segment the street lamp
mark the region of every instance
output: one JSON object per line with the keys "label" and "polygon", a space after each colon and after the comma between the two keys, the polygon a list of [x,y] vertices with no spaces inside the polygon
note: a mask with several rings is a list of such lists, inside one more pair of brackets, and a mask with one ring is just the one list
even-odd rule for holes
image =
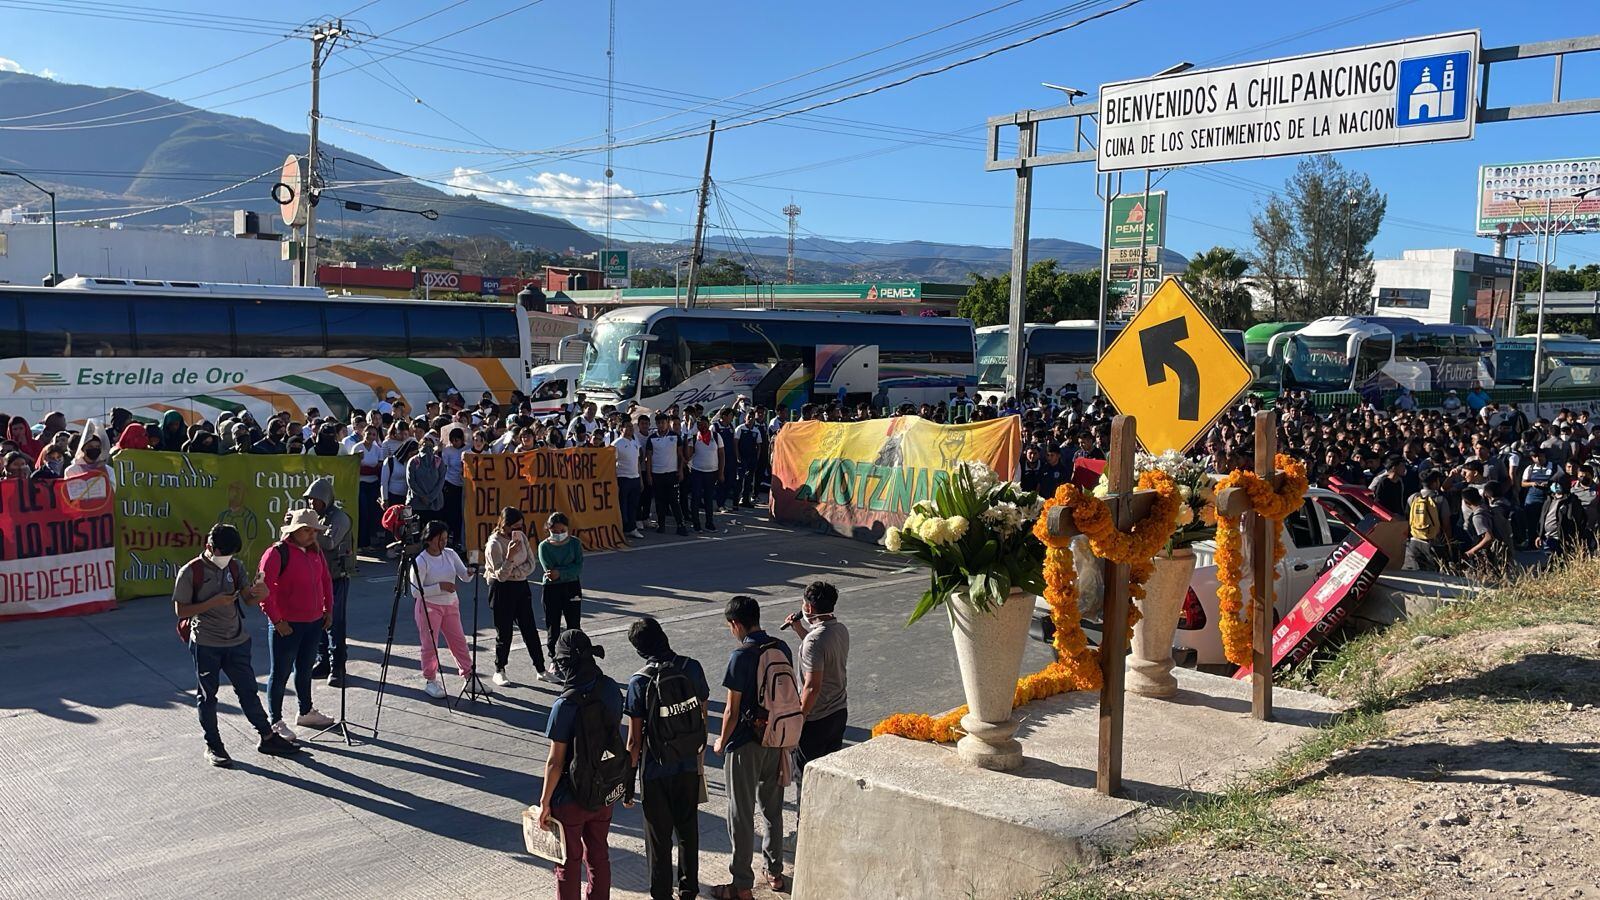
{"label": "street lamp", "polygon": [[0,176],[11,176],[19,179],[46,195],[50,199],[51,217],[52,268],[50,276],[45,281],[46,286],[53,286],[60,282],[61,278],[59,267],[57,224],[56,195],[54,191],[48,190],[25,176],[13,171],[0,171]]}
{"label": "street lamp", "polygon": [[1341,276],[1343,300],[1341,314],[1348,313],[1351,305],[1350,294],[1350,269],[1351,229],[1353,214],[1359,203],[1359,197],[1355,189],[1351,188],[1347,190],[1345,208],[1345,240],[1341,257]]}
{"label": "street lamp", "polygon": [[[1557,229],[1553,228],[1553,196],[1546,195],[1546,200],[1543,226],[1540,232],[1540,281],[1532,375],[1531,400],[1537,418],[1542,370],[1545,320],[1547,271],[1552,251],[1552,239],[1576,219],[1578,203],[1574,204],[1572,216]],[[1600,190],[1599,186],[1580,190],[1568,196],[1575,201],[1580,201],[1586,196]],[[1520,204],[1530,198],[1512,194],[1512,198]],[[1513,306],[1517,287],[1513,285]]]}

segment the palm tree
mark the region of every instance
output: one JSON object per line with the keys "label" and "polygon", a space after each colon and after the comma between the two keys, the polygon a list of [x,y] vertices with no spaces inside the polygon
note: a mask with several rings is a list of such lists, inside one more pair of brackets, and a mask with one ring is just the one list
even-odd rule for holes
{"label": "palm tree", "polygon": [[1250,262],[1231,249],[1217,246],[1191,258],[1187,269],[1180,278],[1197,304],[1219,328],[1245,329],[1253,323],[1252,299],[1244,278]]}

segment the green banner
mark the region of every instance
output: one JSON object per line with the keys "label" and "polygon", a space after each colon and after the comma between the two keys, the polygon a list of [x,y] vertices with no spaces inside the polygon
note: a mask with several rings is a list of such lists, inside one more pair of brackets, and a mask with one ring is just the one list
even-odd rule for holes
{"label": "green banner", "polygon": [[209,529],[218,522],[235,525],[245,544],[240,559],[253,573],[260,555],[274,541],[286,511],[305,505],[301,498],[306,487],[322,474],[335,476],[335,496],[355,522],[359,514],[376,514],[376,510],[358,510],[359,459],[349,456],[231,454],[224,456],[129,450],[116,456],[112,463],[115,482],[117,600],[170,593],[179,568],[201,551]]}

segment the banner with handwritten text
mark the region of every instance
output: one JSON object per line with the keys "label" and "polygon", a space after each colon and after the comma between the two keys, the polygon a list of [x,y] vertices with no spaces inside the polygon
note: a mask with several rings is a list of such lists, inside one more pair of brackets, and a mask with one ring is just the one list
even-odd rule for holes
{"label": "banner with handwritten text", "polygon": [[570,530],[586,550],[609,550],[624,546],[614,448],[575,448],[571,449],[545,449],[513,454],[467,454],[464,458],[466,549],[482,551],[503,507],[516,507],[525,515],[531,540],[543,540],[547,517],[558,510],[568,517]]}
{"label": "banner with handwritten text", "polygon": [[334,476],[335,496],[354,520],[358,514],[359,459],[349,456],[231,454],[223,456],[145,451],[130,451],[118,454],[112,463],[116,481],[116,558],[118,599],[170,593],[178,569],[202,550],[209,529],[220,522],[236,526],[245,545],[240,557],[253,573],[260,554],[276,540],[285,512],[305,505],[302,494],[312,481],[324,475]]}
{"label": "banner with handwritten text", "polygon": [[28,478],[0,480],[0,619],[15,619],[91,613],[115,607],[113,497],[109,479],[101,472],[64,479],[36,480]]}

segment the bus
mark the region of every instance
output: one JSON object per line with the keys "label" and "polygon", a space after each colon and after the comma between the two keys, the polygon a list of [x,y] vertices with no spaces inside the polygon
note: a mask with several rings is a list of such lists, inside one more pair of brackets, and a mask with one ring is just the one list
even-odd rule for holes
{"label": "bus", "polygon": [[[1543,362],[1540,388],[1600,387],[1600,341],[1592,341],[1581,335],[1545,334],[1542,343]],[[1496,383],[1500,386],[1532,387],[1536,339],[1534,335],[1518,336],[1497,341]]]}
{"label": "bus", "polygon": [[1425,323],[1406,317],[1362,316],[1321,317],[1295,332],[1275,335],[1269,342],[1268,355],[1282,360],[1281,388],[1319,392],[1359,391],[1368,387],[1403,386],[1413,391],[1486,388],[1495,384],[1495,347],[1492,333],[1479,326]]}
{"label": "bus", "polygon": [[1281,358],[1267,353],[1273,337],[1279,334],[1295,332],[1304,327],[1307,322],[1282,322],[1278,323],[1258,323],[1244,331],[1244,357],[1254,376],[1252,390],[1276,391],[1281,375]]}
{"label": "bus", "polygon": [[591,334],[568,339],[587,343],[578,388],[590,401],[623,407],[631,401],[658,411],[673,405],[699,404],[715,408],[744,397],[764,408],[795,410],[808,401],[844,398],[849,403],[870,402],[876,407],[947,401],[958,387],[975,392],[974,338],[971,320],[940,317],[904,317],[872,314],[731,309],[682,309],[655,305],[617,309],[598,317]]}
{"label": "bus", "polygon": [[[1097,323],[1093,320],[1063,320],[1053,324],[1031,323],[1024,326],[1025,343],[1023,364],[1025,389],[1037,391],[1045,387],[1075,391],[1086,398],[1097,390],[1091,372],[1096,361]],[[1006,390],[1005,374],[1008,354],[1009,325],[995,325],[977,329],[977,356],[979,389],[983,397],[1004,397]],[[1223,338],[1243,356],[1245,350],[1244,333],[1230,329],[1222,331]],[[1107,347],[1121,333],[1123,322],[1107,323],[1105,340]]]}
{"label": "bus", "polygon": [[516,305],[330,296],[319,288],[74,277],[55,287],[0,287],[0,370],[11,380],[0,411],[35,421],[53,410],[78,423],[122,406],[147,421],[177,409],[189,422],[247,410],[260,419],[285,409],[304,422],[310,409],[344,418],[354,409],[370,409],[393,392],[415,410],[455,389],[472,406],[488,391],[498,404],[509,402],[513,390],[526,390],[528,320]]}

